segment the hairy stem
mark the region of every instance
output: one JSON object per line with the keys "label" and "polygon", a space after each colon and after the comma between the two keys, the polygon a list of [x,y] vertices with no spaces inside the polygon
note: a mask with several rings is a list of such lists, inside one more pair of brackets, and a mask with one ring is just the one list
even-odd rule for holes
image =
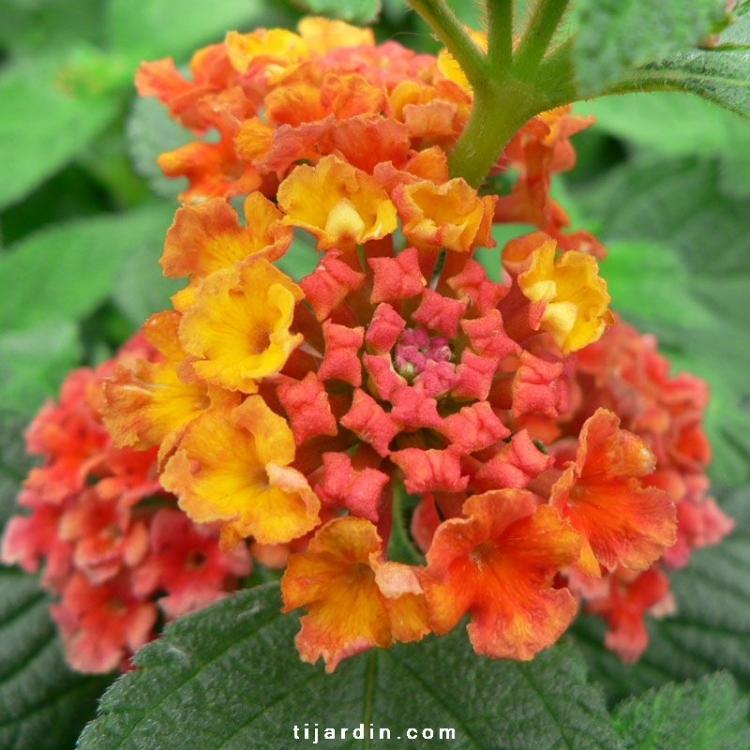
{"label": "hairy stem", "polygon": [[527,80],[533,79],[569,4],[569,0],[539,0],[537,4],[518,48],[514,62],[514,72],[517,77]]}
{"label": "hairy stem", "polygon": [[475,87],[472,111],[466,126],[449,157],[450,172],[453,177],[462,177],[472,186],[479,187],[510,139],[526,121],[540,110],[534,106],[534,99],[527,87],[507,75],[501,80],[488,81],[482,88]]}
{"label": "hairy stem", "polygon": [[473,41],[463,25],[455,15],[444,0],[407,0],[409,4],[428,24],[433,30],[438,38],[446,47],[459,64],[467,78],[473,85],[487,76],[489,72],[485,56]]}
{"label": "hairy stem", "polygon": [[513,31],[513,0],[487,0],[488,38],[488,60],[489,66],[493,72],[506,71],[510,69],[512,61]]}
{"label": "hairy stem", "polygon": [[555,33],[568,6],[570,0],[538,0],[517,50],[513,52],[513,0],[486,0],[488,27],[488,50],[486,56],[474,42],[444,0],[408,0],[411,6],[425,19],[459,64],[472,88],[474,100],[469,120],[449,156],[450,176],[463,178],[474,187],[479,187],[512,137],[528,119],[544,110],[573,99],[575,93],[568,45],[561,45],[545,58]]}

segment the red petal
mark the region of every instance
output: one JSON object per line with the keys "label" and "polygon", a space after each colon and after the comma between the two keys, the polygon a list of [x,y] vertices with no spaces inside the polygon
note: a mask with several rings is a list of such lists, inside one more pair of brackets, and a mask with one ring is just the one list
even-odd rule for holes
{"label": "red petal", "polygon": [[291,428],[295,438],[295,442],[299,445],[307,439],[322,435],[335,436],[338,432],[336,420],[331,410],[327,394],[323,385],[313,372],[309,372],[301,382],[290,379],[283,380],[279,385],[276,392],[289,418]]}

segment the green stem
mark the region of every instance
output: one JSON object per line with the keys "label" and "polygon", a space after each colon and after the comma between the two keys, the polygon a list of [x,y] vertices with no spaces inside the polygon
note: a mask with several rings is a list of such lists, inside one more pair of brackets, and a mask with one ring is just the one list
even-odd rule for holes
{"label": "green stem", "polygon": [[410,6],[425,20],[458,63],[472,86],[490,74],[485,56],[470,37],[463,25],[444,0],[407,0]]}
{"label": "green stem", "polygon": [[488,61],[491,71],[506,71],[510,69],[512,58],[513,36],[513,0],[487,0],[488,32]]}
{"label": "green stem", "polygon": [[569,47],[564,43],[545,58],[552,39],[569,4],[569,0],[538,0],[515,56],[513,52],[513,0],[486,0],[489,27],[487,56],[482,54],[444,0],[408,0],[411,6],[426,20],[460,65],[473,90],[474,101],[469,119],[449,158],[451,177],[461,177],[474,187],[479,187],[511,138],[531,117],[547,109],[575,98]]}
{"label": "green stem", "polygon": [[388,559],[409,564],[419,565],[424,563],[424,558],[411,540],[408,531],[408,517],[413,511],[413,507],[407,508],[410,503],[410,498],[402,482],[395,482],[393,489],[393,520],[387,555]]}
{"label": "green stem", "polygon": [[499,80],[485,81],[483,86],[474,88],[474,100],[470,117],[464,130],[450,154],[449,161],[451,177],[462,177],[472,186],[479,187],[507,143],[529,118],[541,110],[534,106],[536,99],[528,86],[507,75]]}
{"label": "green stem", "polygon": [[569,4],[569,0],[539,0],[536,6],[517,51],[514,63],[514,72],[517,77],[527,80],[531,80],[535,78],[540,64],[551,43],[552,39]]}

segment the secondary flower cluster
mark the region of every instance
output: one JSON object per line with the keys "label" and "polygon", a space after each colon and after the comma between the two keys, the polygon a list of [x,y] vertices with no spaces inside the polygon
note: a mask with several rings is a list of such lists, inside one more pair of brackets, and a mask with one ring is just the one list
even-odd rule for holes
{"label": "secondary flower cluster", "polygon": [[[473,94],[450,58],[415,54],[393,42],[376,45],[369,31],[310,17],[294,32],[276,29],[237,34],[194,55],[188,79],[168,60],[142,65],[137,82],[142,95],[155,95],[196,135],[214,134],[160,157],[164,172],[190,181],[166,241],[161,263],[167,276],[188,278],[169,310],[151,316],[142,331],[156,353],[117,367],[104,384],[103,419],[116,444],[155,459],[161,484],[192,523],[217,526],[221,549],[241,566],[247,539],[260,559],[282,559],[284,610],[306,609],[296,644],[303,659],[334,669],[341,659],[365,649],[449,632],[467,613],[474,650],[492,657],[527,659],[559,639],[583,603],[609,623],[607,644],[628,660],[645,648],[644,612],[668,612],[671,604],[664,567],[683,565],[692,549],[719,541],[733,525],[706,494],[709,450],[701,427],[706,387],[690,376],[671,377],[652,340],[615,319],[598,263],[605,250],[589,233],[567,231],[568,217],[548,194],[553,173],[570,168],[576,158],[568,138],[588,123],[563,108],[536,116],[512,139],[492,171],[493,184],[509,183],[505,195],[483,194],[449,173],[447,158],[469,115]],[[492,228],[496,222],[523,222],[539,229],[496,250],[499,270],[490,276],[474,251],[493,247]],[[305,244],[320,252],[314,271],[297,281],[282,270]]]}
{"label": "secondary flower cluster", "polygon": [[62,636],[66,657],[72,667],[83,672],[107,672],[117,668],[128,669],[130,655],[155,634],[159,620],[168,620],[211,603],[237,587],[241,577],[250,573],[251,562],[248,550],[240,546],[228,553],[219,550],[217,530],[195,524],[176,508],[175,498],[164,492],[158,481],[155,449],[143,452],[115,447],[100,418],[102,380],[112,373],[116,362],[125,363],[153,356],[154,350],[139,336],[124,346],[119,356],[94,369],[84,368],[73,371],[63,384],[59,401],[45,405],[27,430],[27,449],[44,460],[26,478],[18,503],[29,513],[11,518],[3,538],[2,559],[6,564],[16,563],[33,573],[44,563],[42,584],[60,599],[50,608]]}

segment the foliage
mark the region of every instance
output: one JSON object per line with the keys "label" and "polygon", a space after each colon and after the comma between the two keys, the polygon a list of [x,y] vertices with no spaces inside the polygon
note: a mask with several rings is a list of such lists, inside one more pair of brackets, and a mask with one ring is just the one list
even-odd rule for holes
{"label": "foliage", "polygon": [[[651,645],[639,664],[625,666],[601,647],[601,625],[584,616],[566,640],[529,663],[491,662],[470,654],[462,626],[446,639],[359,655],[331,676],[300,662],[292,646],[296,619],[280,615],[276,584],[253,589],[176,622],[137,658],[142,669],[119,678],[104,696],[98,717],[79,739],[82,750],[200,747],[283,748],[293,744],[293,726],[403,728],[454,727],[457,738],[445,746],[468,748],[675,748],[747,747],[750,678],[750,357],[745,341],[750,320],[747,218],[750,214],[750,25],[742,2],[728,27],[723,0],[618,3],[580,0],[566,21],[574,35],[554,48],[533,86],[548,86],[539,101],[550,105],[600,94],[622,94],[579,104],[577,112],[596,114],[597,125],[574,139],[580,154],[578,168],[555,185],[578,225],[595,231],[611,251],[603,266],[617,309],[625,318],[658,335],[676,370],[690,370],[709,380],[712,391],[708,427],[714,450],[712,475],[722,506],[737,522],[737,530],[723,546],[697,553],[688,568],[674,576],[678,614],[650,624]],[[131,84],[138,61],[172,55],[183,65],[197,46],[221,39],[225,30],[292,24],[308,9],[366,22],[378,16],[377,32],[427,50],[437,49],[428,26],[397,0],[340,3],[256,0],[107,0],[0,0],[0,161],[4,166],[0,198],[0,518],[4,524],[29,463],[23,453],[22,428],[73,366],[101,362],[151,312],[165,307],[174,287],[159,274],[157,260],[179,189],[152,166],[155,155],[178,144],[150,102],[135,102]],[[66,668],[37,580],[14,569],[1,569],[0,585],[0,747],[70,749],[110,679],[79,676]],[[412,4],[449,7],[459,19],[478,23],[474,0]],[[307,248],[296,246],[287,272],[300,276],[310,266]],[[326,747],[360,746],[351,736]],[[560,83],[572,69],[578,73],[570,85]]]}

